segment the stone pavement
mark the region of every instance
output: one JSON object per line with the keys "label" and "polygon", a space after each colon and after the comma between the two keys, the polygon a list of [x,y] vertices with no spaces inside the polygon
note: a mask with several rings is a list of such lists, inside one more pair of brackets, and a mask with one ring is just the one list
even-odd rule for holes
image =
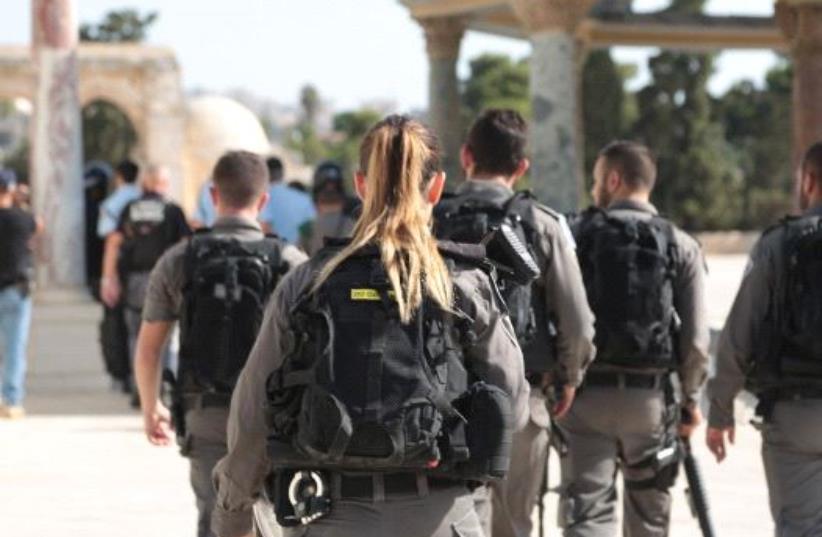
{"label": "stone pavement", "polygon": [[[174,448],[155,448],[143,438],[139,416],[129,409],[127,398],[111,390],[103,373],[97,342],[98,307],[87,302],[37,303],[32,338],[27,406],[30,416],[18,422],[0,422],[0,535],[19,537],[44,537],[50,535],[94,537],[190,537],[194,535],[195,509],[187,478],[187,465]],[[740,409],[738,438],[729,458],[721,467],[710,459],[703,445],[704,430],[699,431],[694,443],[708,487],[718,534],[724,537],[766,537],[773,534],[759,452],[760,440],[743,415],[750,410]],[[711,277],[709,291],[712,323],[719,328],[736,290],[745,259],[740,255],[710,258]],[[673,493],[675,509],[672,537],[696,537],[700,532],[686,505],[681,479]],[[556,536],[556,494],[547,495],[546,536]],[[554,485],[559,476],[555,468],[550,475]]]}

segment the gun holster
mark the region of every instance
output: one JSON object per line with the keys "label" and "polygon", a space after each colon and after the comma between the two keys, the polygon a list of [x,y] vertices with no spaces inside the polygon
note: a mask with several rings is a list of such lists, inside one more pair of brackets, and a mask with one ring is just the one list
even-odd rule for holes
{"label": "gun holster", "polygon": [[186,431],[185,416],[186,410],[182,394],[177,384],[177,380],[173,372],[168,369],[164,369],[162,377],[163,388],[161,392],[171,399],[166,402],[170,410],[172,423],[176,434],[177,442],[184,456],[190,447],[186,445]]}

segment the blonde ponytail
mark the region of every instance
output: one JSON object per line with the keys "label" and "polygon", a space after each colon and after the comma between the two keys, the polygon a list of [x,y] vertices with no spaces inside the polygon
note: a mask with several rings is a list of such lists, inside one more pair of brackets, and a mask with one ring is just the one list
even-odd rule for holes
{"label": "blonde ponytail", "polygon": [[426,188],[433,177],[439,170],[439,151],[436,139],[430,131],[420,123],[403,116],[388,116],[372,128],[362,143],[360,154],[360,170],[365,175],[367,187],[361,216],[354,229],[352,242],[324,266],[315,283],[315,290],[352,254],[367,245],[374,245],[379,248],[381,259],[394,292],[402,321],[408,323],[426,295],[446,309],[452,307],[453,293],[451,279],[431,231],[432,208],[426,199]]}

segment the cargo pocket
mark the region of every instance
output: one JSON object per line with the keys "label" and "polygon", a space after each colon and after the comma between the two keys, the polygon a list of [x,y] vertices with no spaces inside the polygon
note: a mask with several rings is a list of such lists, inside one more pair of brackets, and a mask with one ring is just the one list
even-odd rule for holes
{"label": "cargo pocket", "polygon": [[454,537],[486,537],[481,526],[477,513],[472,508],[458,521],[451,524]]}
{"label": "cargo pocket", "polygon": [[318,388],[309,388],[305,392],[298,422],[297,445],[308,454],[321,460],[335,460],[342,457],[348,444],[351,439],[353,430],[351,419],[343,404],[331,394]]}

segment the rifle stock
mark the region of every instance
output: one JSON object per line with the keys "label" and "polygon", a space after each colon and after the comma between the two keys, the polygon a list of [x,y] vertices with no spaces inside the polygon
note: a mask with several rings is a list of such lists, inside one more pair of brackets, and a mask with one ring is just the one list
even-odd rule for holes
{"label": "rifle stock", "polygon": [[710,515],[710,510],[706,492],[699,467],[696,459],[692,452],[689,438],[682,438],[683,458],[683,465],[687,480],[688,486],[686,493],[692,513],[698,521],[703,537],[716,537],[716,533]]}

